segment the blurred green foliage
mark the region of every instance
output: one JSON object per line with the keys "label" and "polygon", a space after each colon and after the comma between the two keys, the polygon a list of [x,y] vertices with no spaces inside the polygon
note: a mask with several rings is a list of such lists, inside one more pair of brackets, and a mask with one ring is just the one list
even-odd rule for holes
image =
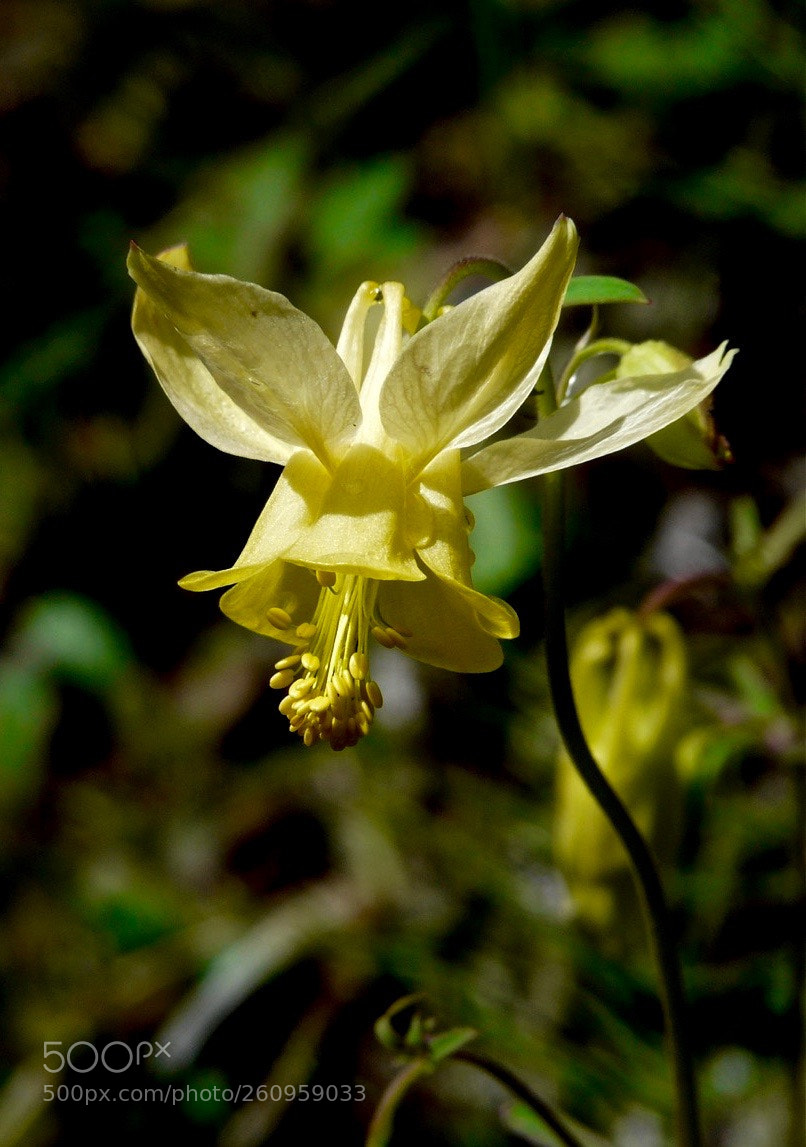
{"label": "blurred green foliage", "polygon": [[[266,467],[216,454],[182,427],[143,365],[129,334],[125,247],[132,237],[150,249],[187,239],[198,268],[250,278],[284,292],[333,334],[358,281],[398,277],[420,303],[454,259],[479,252],[519,266],[563,210],[583,232],[582,273],[621,275],[638,283],[654,305],[609,308],[607,319],[620,338],[666,338],[695,356],[727,338],[742,351],[716,398],[716,419],[737,460],[729,472],[678,473],[639,449],[575,474],[568,587],[575,626],[613,606],[655,600],[673,612],[687,639],[693,724],[677,753],[686,811],[675,863],[666,874],[679,913],[710,1142],[739,1147],[796,1143],[803,973],[796,926],[803,906],[804,786],[798,706],[803,702],[802,503],[794,500],[801,443],[802,300],[786,280],[806,228],[800,11],[786,0],[656,0],[639,8],[584,0],[480,0],[381,8],[354,0],[5,0],[0,11],[0,182],[4,335],[0,373],[0,576],[4,646],[0,659],[0,864],[3,883],[0,1145],[69,1143],[86,1138],[242,1146],[335,1140],[358,1144],[395,1063],[373,1039],[373,1023],[399,995],[422,990],[445,1027],[474,1026],[484,1051],[508,1064],[591,1133],[590,1142],[663,1143],[671,1106],[651,964],[637,939],[619,960],[578,921],[551,844],[557,744],[540,656],[540,527],[535,488],[497,490],[473,499],[478,585],[509,598],[522,614],[523,636],[498,674],[466,680],[383,658],[386,716],[359,752],[336,757],[291,746],[266,690],[273,649],[218,618],[215,605],[175,589],[177,576],[234,557],[275,477]],[[406,1097],[392,1143],[506,1145],[546,1135],[469,1066],[447,1062]],[[362,1082],[368,1099],[343,1103],[43,1103],[42,1083],[140,1086],[168,1080],[196,1086]],[[44,1042],[170,1040],[174,1057],[113,1076],[78,1059],[60,1078],[42,1071]],[[556,345],[561,353],[588,323],[582,308],[568,315]]]}

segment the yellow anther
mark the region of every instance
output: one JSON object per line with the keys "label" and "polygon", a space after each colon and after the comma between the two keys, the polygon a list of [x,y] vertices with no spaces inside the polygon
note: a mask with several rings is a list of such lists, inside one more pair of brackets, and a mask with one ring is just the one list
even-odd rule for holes
{"label": "yellow anther", "polygon": [[352,711],[350,698],[337,696],[336,700],[332,702],[332,710],[334,718],[345,721]]}
{"label": "yellow anther", "polygon": [[370,680],[366,682],[365,687],[367,698],[372,705],[377,709],[381,708],[383,704],[383,696],[380,688],[374,680]]}
{"label": "yellow anther", "polygon": [[371,632],[376,641],[387,649],[391,649],[395,647],[395,642],[389,635],[386,628],[377,625],[372,628]]}
{"label": "yellow anther", "polygon": [[278,606],[274,606],[267,611],[267,618],[274,627],[281,630],[285,630],[291,627],[292,623],[292,619],[288,612]]}
{"label": "yellow anther", "polygon": [[391,643],[391,647],[396,647],[405,650],[408,646],[405,636],[398,630],[390,626],[386,627],[386,633],[387,637]]}
{"label": "yellow anther", "polygon": [[270,688],[282,690],[288,688],[294,680],[294,671],[290,669],[286,669],[277,672],[270,678],[269,682]]}
{"label": "yellow anther", "polygon": [[[317,606],[312,618],[295,626],[297,645],[276,663],[270,686],[288,691],[279,706],[280,711],[307,747],[326,739],[336,751],[352,746],[371,729],[375,712],[383,703],[382,691],[371,678],[367,645],[370,632],[387,648],[406,648],[406,630],[381,623],[375,611],[378,583],[357,574],[337,574],[328,570],[314,570],[321,589]],[[272,624],[292,626],[290,615],[277,606],[271,610]]]}

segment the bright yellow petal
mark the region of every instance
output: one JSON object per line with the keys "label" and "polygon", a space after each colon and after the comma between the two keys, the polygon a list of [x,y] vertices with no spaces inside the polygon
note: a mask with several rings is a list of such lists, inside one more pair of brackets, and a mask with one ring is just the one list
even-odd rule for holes
{"label": "bright yellow petal", "polygon": [[419,560],[453,591],[464,599],[477,615],[480,626],[496,638],[511,639],[519,634],[519,622],[515,611],[502,600],[481,593],[473,588],[471,574],[473,554],[469,546],[467,520],[461,496],[459,451],[445,451],[421,476],[419,490],[430,512],[431,537],[417,549]]}
{"label": "bright yellow petal", "polygon": [[354,445],[337,468],[314,521],[286,550],[288,560],[320,568],[358,574],[381,580],[392,578],[415,580],[424,577],[415,559],[413,545],[406,532],[406,492],[402,468],[376,449],[365,445]]}
{"label": "bright yellow petal", "polygon": [[500,644],[481,624],[477,612],[464,596],[451,585],[429,573],[422,582],[382,582],[378,590],[377,609],[384,621],[406,636],[406,653],[415,659],[435,666],[458,672],[487,672],[497,668],[504,659]]}
{"label": "bright yellow petal", "polygon": [[[294,631],[297,625],[311,620],[321,589],[312,570],[278,560],[239,582],[223,595],[219,604],[225,615],[246,628],[292,645],[298,645],[300,640]],[[279,626],[273,622],[278,609],[288,615],[292,624]]]}
{"label": "bright yellow petal", "polygon": [[416,496],[422,504],[417,522],[426,532],[418,547],[418,555],[426,571],[425,579],[416,583],[383,582],[378,591],[378,611],[385,622],[405,635],[407,653],[418,660],[455,671],[484,673],[501,664],[502,654],[498,638],[513,638],[518,634],[518,619],[510,607],[473,589],[471,579],[472,554],[467,541],[467,524],[459,492],[459,451],[447,451],[436,460],[422,476]]}
{"label": "bright yellow petal", "polygon": [[[186,341],[143,291],[137,288],[132,315],[133,333],[145,357],[174,407],[191,428],[209,443],[219,449],[239,456],[280,463],[285,462],[292,448],[258,424],[222,389]],[[187,246],[181,245],[162,252],[157,258],[162,262],[187,270],[191,269]]]}
{"label": "bright yellow petal", "polygon": [[232,567],[218,571],[198,571],[187,575],[179,583],[182,588],[195,591],[206,591],[241,581],[273,563],[286,553],[300,535],[315,521],[330,483],[330,475],[312,453],[303,450],[295,452],[280,475],[273,491],[258,519],[244,548]]}
{"label": "bright yellow petal", "polygon": [[417,466],[423,466],[443,448],[473,445],[497,431],[525,399],[544,364],[576,256],[577,236],[573,223],[561,216],[543,247],[519,273],[482,291],[436,319],[412,337],[387,377],[380,398],[380,416],[389,435],[407,448]]}
{"label": "bright yellow petal", "polygon": [[357,391],[340,356],[316,323],[294,307],[282,295],[221,275],[204,275],[184,270],[149,256],[133,245],[128,262],[130,273],[154,306],[182,337],[234,404],[271,436],[292,447],[307,446],[325,462],[332,462],[339,443],[352,437],[361,419]]}
{"label": "bright yellow petal", "polygon": [[724,344],[709,356],[673,373],[623,378],[592,386],[528,432],[484,446],[464,460],[462,470],[464,494],[470,494],[487,488],[570,466],[623,449],[645,438],[684,415],[710,394],[728,369],[736,351],[725,352]]}

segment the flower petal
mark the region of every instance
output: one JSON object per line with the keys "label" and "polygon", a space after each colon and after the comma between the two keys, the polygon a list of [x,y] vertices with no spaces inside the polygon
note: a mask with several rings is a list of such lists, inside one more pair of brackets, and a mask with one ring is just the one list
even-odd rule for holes
{"label": "flower petal", "polygon": [[528,432],[484,446],[465,459],[462,466],[463,490],[465,494],[570,466],[620,450],[645,438],[684,415],[710,394],[727,370],[736,352],[732,350],[726,353],[724,344],[711,354],[674,373],[630,377],[593,385]]}
{"label": "flower petal", "polygon": [[497,668],[504,658],[500,644],[480,623],[477,612],[462,594],[430,572],[422,582],[382,582],[378,590],[377,607],[384,621],[406,635],[406,653],[415,659],[439,667],[458,672],[487,672]]}
{"label": "flower petal", "polygon": [[[301,622],[309,621],[313,615],[321,588],[311,570],[282,560],[278,560],[239,582],[224,594],[218,604],[225,615],[246,628],[292,645],[298,645],[299,639],[294,628]],[[288,614],[293,623],[287,628],[279,628],[271,619],[269,611],[278,607]]]}
{"label": "flower petal", "polygon": [[416,580],[424,577],[414,557],[414,547],[406,531],[406,492],[402,467],[374,447],[358,444],[351,447],[337,468],[312,522],[285,551],[288,560],[319,568],[359,574],[379,580],[391,579]]}
{"label": "flower petal", "polygon": [[357,392],[345,365],[319,326],[277,293],[221,275],[201,275],[150,257],[132,244],[128,264],[130,273],[154,306],[178,332],[232,402],[268,433],[290,447],[307,446],[326,463],[333,462],[333,446],[353,435],[361,419]]}
{"label": "flower petal", "polygon": [[312,453],[304,450],[295,452],[280,475],[273,491],[258,519],[243,550],[232,567],[218,571],[198,571],[187,575],[178,582],[182,588],[194,591],[205,591],[236,583],[252,576],[284,555],[300,535],[315,521],[330,483],[330,475]]}
{"label": "flower petal", "polygon": [[446,446],[467,446],[480,441],[496,431],[524,401],[544,363],[561,310],[566,287],[573,268],[578,239],[572,222],[561,216],[543,247],[519,273],[482,291],[442,315],[412,337],[388,375],[380,397],[380,416],[389,435],[407,447],[421,467]]}
{"label": "flower petal", "polygon": [[[219,449],[239,456],[280,463],[285,462],[292,449],[290,445],[270,433],[244,411],[219,385],[186,341],[139,287],[136,292],[132,316],[133,333],[145,357],[174,407],[191,428],[209,443]],[[185,270],[191,269],[187,245],[182,245],[165,250],[157,257],[160,261]]]}
{"label": "flower petal", "polygon": [[453,591],[462,597],[478,616],[478,622],[485,631],[498,638],[511,639],[519,634],[519,620],[514,610],[500,599],[482,593],[473,588],[471,572],[473,556],[468,539],[468,524],[461,495],[459,451],[446,451],[422,474],[420,493],[430,511],[431,534],[426,543],[418,546],[417,551],[420,561]]}
{"label": "flower petal", "polygon": [[499,667],[503,657],[498,639],[518,636],[518,618],[507,604],[473,590],[470,573],[473,557],[468,545],[466,521],[459,491],[459,451],[446,451],[423,473],[418,494],[424,505],[421,521],[428,524],[429,535],[418,547],[418,555],[426,570],[425,580],[415,583],[383,582],[378,590],[378,608],[383,620],[406,635],[406,652],[416,659],[430,664],[460,672],[483,672]]}

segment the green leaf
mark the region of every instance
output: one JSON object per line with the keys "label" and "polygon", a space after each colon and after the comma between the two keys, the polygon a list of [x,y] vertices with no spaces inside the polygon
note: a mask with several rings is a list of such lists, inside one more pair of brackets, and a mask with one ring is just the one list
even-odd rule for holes
{"label": "green leaf", "polygon": [[0,399],[3,405],[25,407],[49,394],[65,379],[75,375],[87,367],[93,360],[107,315],[106,308],[99,307],[71,314],[68,318],[53,323],[37,338],[25,343],[0,369]]}
{"label": "green leaf", "polygon": [[428,1040],[428,1053],[433,1062],[438,1062],[449,1057],[473,1040],[479,1035],[475,1029],[468,1027],[461,1027],[452,1029],[434,1036]]}
{"label": "green leaf", "polygon": [[206,271],[220,270],[250,281],[271,281],[275,275],[283,241],[294,220],[301,198],[310,160],[308,144],[302,135],[290,132],[267,138],[252,146],[236,151],[225,160],[217,160],[201,173],[188,197],[154,229],[144,245],[157,247],[173,245],[181,240],[188,243],[195,266]]}
{"label": "green leaf", "polygon": [[42,672],[55,671],[82,686],[102,690],[113,685],[131,663],[132,657],[126,637],[111,618],[96,603],[64,592],[45,595],[31,603],[24,612],[16,637],[16,645],[28,664]]}
{"label": "green leaf", "polygon": [[639,303],[648,303],[648,300],[639,287],[625,280],[610,276],[577,276],[569,282],[564,301],[564,306],[595,305],[600,304],[634,302]]}
{"label": "green leaf", "polygon": [[[504,1109],[504,1120],[506,1127],[527,1142],[544,1147],[557,1142],[557,1138],[544,1120],[524,1102],[518,1101]],[[606,1141],[598,1135],[565,1117],[565,1121],[585,1147],[607,1147]]]}
{"label": "green leaf", "polygon": [[402,1045],[410,1045],[409,1035],[412,1025],[416,1021],[419,1029],[421,1021],[419,1014],[415,1009],[404,1032],[393,1022],[401,1013],[413,1008],[424,999],[423,993],[413,993],[400,998],[393,1003],[382,1016],[377,1019],[374,1026],[374,1031],[377,1039],[386,1048],[393,1051],[400,1051]]}
{"label": "green leaf", "polygon": [[334,273],[361,267],[366,260],[374,264],[385,259],[390,265],[402,260],[416,247],[417,228],[404,218],[403,205],[412,182],[411,164],[406,156],[391,154],[378,156],[353,166],[338,169],[321,183],[311,204],[309,219],[308,249],[331,280]]}

